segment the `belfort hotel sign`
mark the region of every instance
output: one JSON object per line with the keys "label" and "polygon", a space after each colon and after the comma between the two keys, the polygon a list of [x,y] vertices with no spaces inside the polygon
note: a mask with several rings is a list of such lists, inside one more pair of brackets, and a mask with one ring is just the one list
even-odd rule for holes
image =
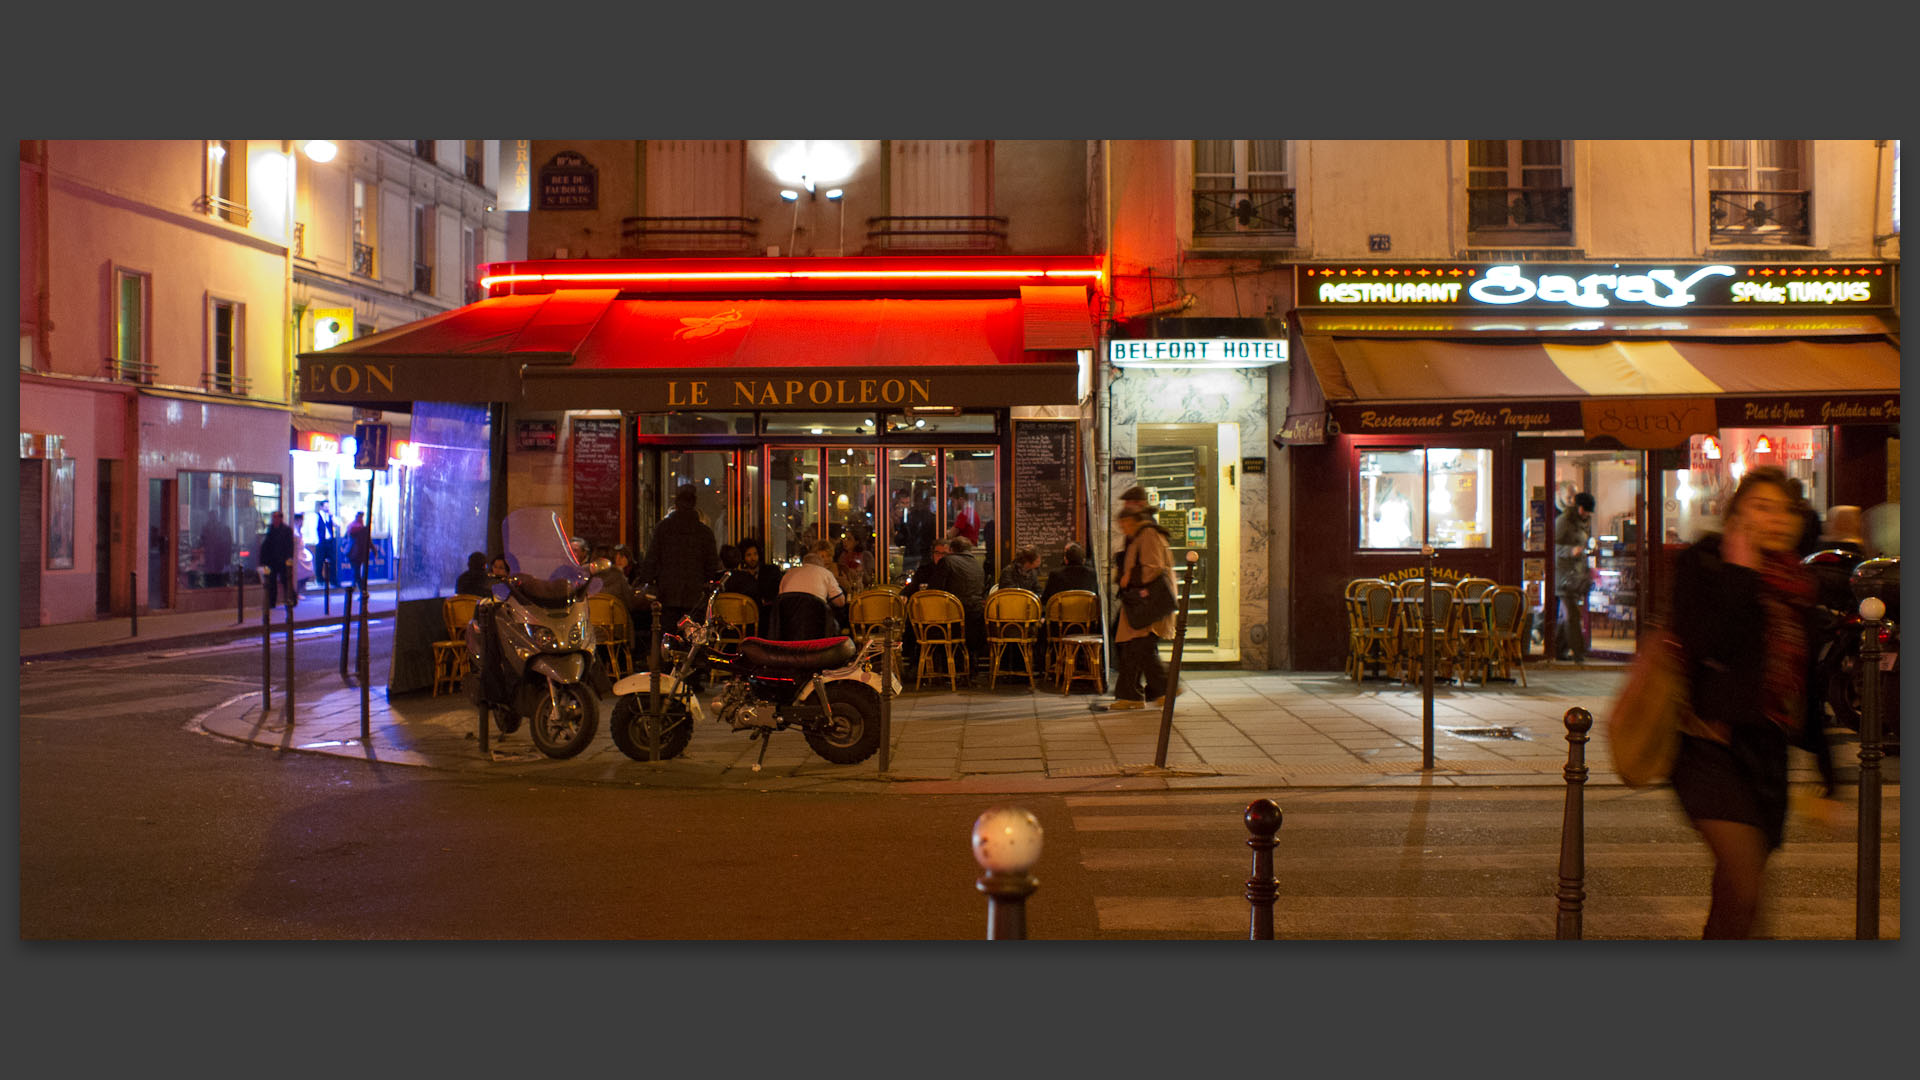
{"label": "belfort hotel sign", "polygon": [[1296,266],[1296,307],[1317,309],[1446,310],[1453,312],[1671,312],[1681,310],[1730,313],[1788,309],[1837,311],[1891,308],[1894,285],[1893,268],[1881,262],[1819,264],[1635,263],[1347,264]]}

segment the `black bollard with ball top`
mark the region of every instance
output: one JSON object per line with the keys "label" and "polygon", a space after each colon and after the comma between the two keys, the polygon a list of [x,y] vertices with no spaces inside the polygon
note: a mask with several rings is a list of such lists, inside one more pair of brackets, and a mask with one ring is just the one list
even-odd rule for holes
{"label": "black bollard with ball top", "polygon": [[1882,785],[1881,764],[1884,753],[1882,748],[1881,683],[1880,659],[1882,654],[1881,621],[1886,612],[1883,600],[1869,596],[1858,605],[1862,620],[1859,668],[1862,680],[1862,702],[1860,726],[1856,885],[1856,940],[1875,940],[1879,939],[1880,875],[1880,846]]}
{"label": "black bollard with ball top", "polygon": [[976,820],[972,833],[972,848],[975,859],[984,872],[975,886],[989,898],[987,940],[1023,940],[1027,938],[1025,902],[1038,886],[1038,881],[1029,872],[1041,854],[1043,831],[1035,815],[1016,806],[988,810]]}
{"label": "black bollard with ball top", "polygon": [[1249,940],[1274,940],[1273,908],[1277,897],[1278,883],[1273,871],[1273,852],[1277,844],[1276,835],[1282,823],[1282,812],[1273,800],[1262,798],[1250,804],[1244,814],[1244,822],[1250,835],[1246,843],[1253,850],[1252,873],[1246,884],[1246,897],[1250,906],[1250,923]]}
{"label": "black bollard with ball top", "polygon": [[1566,711],[1563,718],[1569,750],[1564,775],[1567,787],[1562,836],[1556,928],[1556,940],[1579,940],[1582,936],[1582,913],[1584,898],[1584,831],[1583,788],[1589,774],[1584,751],[1593,722],[1591,714],[1583,708],[1575,707]]}

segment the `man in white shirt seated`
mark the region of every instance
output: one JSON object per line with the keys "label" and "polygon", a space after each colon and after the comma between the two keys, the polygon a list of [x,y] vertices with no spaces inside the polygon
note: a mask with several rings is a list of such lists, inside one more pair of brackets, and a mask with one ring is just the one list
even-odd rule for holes
{"label": "man in white shirt seated", "polygon": [[844,609],[847,601],[837,576],[831,568],[833,545],[827,540],[816,540],[811,543],[800,564],[787,571],[781,578],[780,593],[807,592],[831,604],[838,609]]}

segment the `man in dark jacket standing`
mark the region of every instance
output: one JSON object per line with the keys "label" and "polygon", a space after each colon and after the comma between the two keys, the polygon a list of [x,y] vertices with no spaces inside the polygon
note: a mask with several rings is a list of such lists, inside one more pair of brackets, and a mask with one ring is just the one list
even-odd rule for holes
{"label": "man in dark jacket standing", "polygon": [[260,548],[260,563],[268,572],[268,585],[263,602],[263,612],[270,610],[284,593],[289,607],[293,603],[292,578],[288,564],[294,557],[294,534],[280,510],[271,513],[270,524]]}
{"label": "man in dark jacket standing", "polygon": [[1594,497],[1586,492],[1578,492],[1556,520],[1554,537],[1556,591],[1561,607],[1556,658],[1573,660],[1578,664],[1585,664],[1587,648],[1583,625],[1586,603],[1591,581],[1588,559],[1588,549],[1591,530],[1590,520],[1596,505]]}
{"label": "man in dark jacket standing", "polygon": [[662,604],[662,618],[666,627],[676,626],[681,616],[703,605],[708,584],[720,575],[722,569],[715,538],[710,528],[700,520],[695,509],[697,493],[693,485],[682,485],[675,492],[674,509],[659,525],[642,563],[640,579],[650,585]]}
{"label": "man in dark jacket standing", "polygon": [[336,571],[337,559],[337,529],[331,512],[329,500],[323,498],[316,501],[314,508],[316,522],[314,555],[316,574],[325,585],[330,587],[338,584]]}
{"label": "man in dark jacket standing", "polygon": [[346,532],[348,543],[348,553],[353,579],[352,584],[365,589],[372,551],[371,531],[366,521],[364,512],[356,512]]}

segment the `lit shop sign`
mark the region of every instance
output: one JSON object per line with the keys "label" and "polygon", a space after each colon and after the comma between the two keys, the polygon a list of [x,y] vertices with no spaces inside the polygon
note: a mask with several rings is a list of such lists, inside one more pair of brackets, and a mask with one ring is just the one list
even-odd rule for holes
{"label": "lit shop sign", "polygon": [[1886,265],[1849,265],[1711,264],[1688,266],[1621,264],[1514,264],[1371,265],[1299,268],[1299,307],[1493,310],[1673,310],[1777,308],[1790,307],[1827,310],[1884,307],[1891,305],[1892,278]]}
{"label": "lit shop sign", "polygon": [[340,439],[332,435],[318,432],[300,432],[296,449],[311,453],[333,455],[340,453],[341,449]]}
{"label": "lit shop sign", "polygon": [[1195,338],[1191,339],[1152,339],[1110,340],[1108,344],[1108,361],[1116,367],[1201,367],[1234,368],[1264,367],[1287,362],[1287,341],[1280,339]]}

